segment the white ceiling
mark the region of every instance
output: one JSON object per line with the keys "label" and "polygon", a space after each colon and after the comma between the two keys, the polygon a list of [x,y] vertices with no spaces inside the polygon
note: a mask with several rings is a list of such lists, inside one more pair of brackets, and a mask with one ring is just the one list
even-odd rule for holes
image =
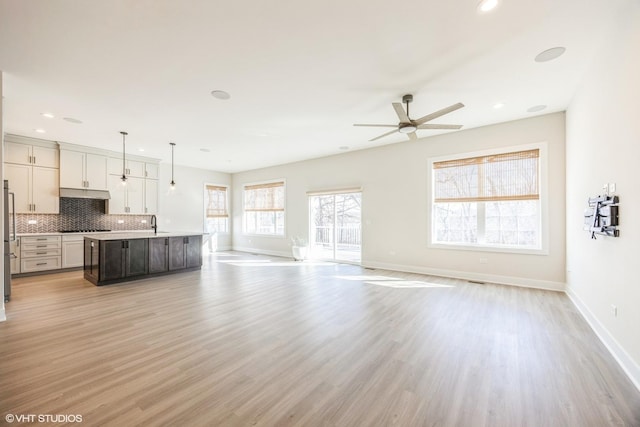
{"label": "white ceiling", "polygon": [[[340,153],[341,145],[356,150],[397,142],[410,143],[401,133],[373,142],[367,142],[386,129],[353,127],[353,123],[397,123],[391,104],[407,93],[415,94],[410,116],[417,118],[460,101],[467,106],[433,122],[464,124],[464,129],[565,110],[584,70],[621,4],[632,0],[503,0],[492,13],[478,14],[476,0],[408,0],[403,2],[383,0],[276,0],[272,1],[172,0],[0,0],[0,69],[4,74],[5,132],[121,151],[121,130],[128,131],[127,152],[170,160],[170,141],[176,142],[175,164],[233,172]],[[564,46],[568,51],[554,62],[536,63],[534,55],[554,46]],[[223,101],[209,95],[216,88],[230,92],[231,99]],[[527,109],[540,103],[548,106],[541,112],[528,114]],[[420,130],[418,137],[427,137],[443,131]],[[83,124],[71,124],[62,117],[78,118]],[[53,112],[55,119],[41,117],[42,112]],[[497,101],[506,104],[501,110],[492,108]]]}

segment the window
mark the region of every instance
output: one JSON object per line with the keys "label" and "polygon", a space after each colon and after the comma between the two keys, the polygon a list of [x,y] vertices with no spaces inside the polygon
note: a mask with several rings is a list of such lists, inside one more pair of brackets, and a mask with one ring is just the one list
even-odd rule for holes
{"label": "window", "polygon": [[284,236],[285,190],[284,181],[244,186],[244,231],[248,234],[259,234]]}
{"label": "window", "polygon": [[540,148],[521,151],[496,153],[472,157],[450,159],[432,163],[433,188],[432,243],[469,246],[541,250],[540,163]]}
{"label": "window", "polygon": [[205,184],[205,223],[206,231],[210,233],[229,233],[228,195],[228,188],[224,186]]}

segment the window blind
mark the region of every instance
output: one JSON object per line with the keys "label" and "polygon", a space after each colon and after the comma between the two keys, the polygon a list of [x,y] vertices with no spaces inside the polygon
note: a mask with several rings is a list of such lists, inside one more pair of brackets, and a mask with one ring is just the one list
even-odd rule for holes
{"label": "window blind", "polygon": [[209,185],[207,183],[206,188],[208,200],[206,211],[206,218],[216,218],[227,217],[229,216],[227,206],[227,187]]}
{"label": "window blind", "polygon": [[244,211],[284,211],[284,181],[277,182],[244,186]]}
{"label": "window blind", "polygon": [[436,162],[433,164],[434,174],[434,199],[435,203],[535,200],[539,199],[539,149],[499,154]]}

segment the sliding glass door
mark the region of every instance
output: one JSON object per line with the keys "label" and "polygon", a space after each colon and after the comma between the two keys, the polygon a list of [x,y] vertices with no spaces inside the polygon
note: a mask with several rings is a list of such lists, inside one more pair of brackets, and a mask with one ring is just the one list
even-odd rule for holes
{"label": "sliding glass door", "polygon": [[333,260],[359,263],[361,259],[361,192],[350,192],[346,193],[337,193],[309,195],[310,229],[310,256],[316,259]]}

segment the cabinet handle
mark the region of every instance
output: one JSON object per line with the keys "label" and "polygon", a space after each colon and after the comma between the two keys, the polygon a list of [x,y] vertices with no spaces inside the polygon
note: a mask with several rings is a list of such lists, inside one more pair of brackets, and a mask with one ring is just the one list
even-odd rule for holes
{"label": "cabinet handle", "polygon": [[31,165],[32,161],[32,156],[28,156],[28,163],[30,163]]}
{"label": "cabinet handle", "polygon": [[37,157],[33,156],[33,164],[36,164],[36,158]]}
{"label": "cabinet handle", "polygon": [[42,262],[44,263],[36,263],[37,266],[43,265],[47,265],[49,263],[45,262]]}
{"label": "cabinet handle", "polygon": [[36,252],[36,255],[45,255],[48,253],[46,252]]}

